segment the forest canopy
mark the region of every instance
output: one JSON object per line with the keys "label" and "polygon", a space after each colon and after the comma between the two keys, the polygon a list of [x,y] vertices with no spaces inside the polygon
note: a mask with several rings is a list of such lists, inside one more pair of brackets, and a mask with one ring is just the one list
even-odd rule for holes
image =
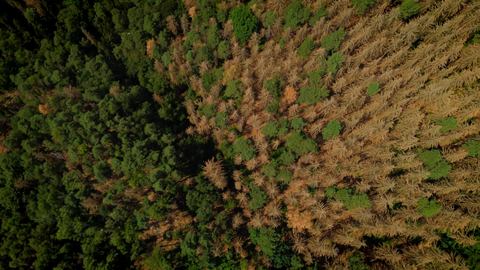
{"label": "forest canopy", "polygon": [[111,0],[21,1],[5,0],[0,5],[0,269],[308,269],[480,269],[480,106],[480,0],[326,0],[260,0],[242,1],[220,0]]}

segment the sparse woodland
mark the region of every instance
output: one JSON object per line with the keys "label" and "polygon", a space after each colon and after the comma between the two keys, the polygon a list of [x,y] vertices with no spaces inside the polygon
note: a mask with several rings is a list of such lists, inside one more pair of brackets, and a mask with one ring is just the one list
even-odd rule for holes
{"label": "sparse woodland", "polygon": [[[39,65],[63,65],[46,52],[27,77],[27,68],[18,68],[18,75],[12,75],[11,89],[1,95],[4,131],[0,135],[1,195],[15,189],[20,207],[7,206],[7,199],[2,199],[2,236],[6,240],[12,223],[27,219],[31,227],[48,224],[53,241],[71,241],[68,247],[57,248],[58,254],[69,253],[69,259],[44,263],[31,257],[33,247],[25,248],[23,260],[43,267],[52,266],[65,269],[82,260],[82,268],[111,269],[128,262],[131,268],[156,269],[480,269],[480,25],[480,0],[336,0],[314,1],[256,0],[248,1],[183,0],[165,14],[146,16],[143,25],[131,26],[149,7],[137,4],[122,4],[128,20],[106,11],[115,21],[111,27],[121,36],[106,41],[108,31],[82,29],[85,54],[83,67],[69,59],[63,74],[84,71],[74,79],[50,77]],[[2,267],[23,267],[12,248],[1,247]],[[46,209],[54,204],[64,210],[56,218]],[[38,50],[52,50],[61,43],[54,41],[50,49],[46,44]],[[47,198],[31,204],[28,196]],[[115,72],[126,72],[128,79],[116,77]],[[32,215],[37,205],[45,214]],[[55,199],[44,194],[54,189]],[[46,178],[54,174],[55,186]],[[88,251],[87,243],[99,246]],[[36,236],[40,244],[50,241]],[[20,84],[25,77],[29,85]],[[28,212],[20,219],[19,212]]]}

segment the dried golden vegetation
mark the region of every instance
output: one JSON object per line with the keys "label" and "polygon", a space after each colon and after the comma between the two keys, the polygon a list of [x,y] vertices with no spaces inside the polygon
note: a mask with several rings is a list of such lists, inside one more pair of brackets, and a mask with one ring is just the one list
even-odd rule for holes
{"label": "dried golden vegetation", "polygon": [[[247,42],[241,45],[232,33],[232,23],[228,20],[218,34],[225,37],[232,56],[221,56],[220,49],[214,49],[211,60],[197,61],[180,56],[167,67],[173,82],[186,82],[197,97],[186,100],[187,111],[192,125],[186,132],[214,138],[226,161],[206,161],[203,174],[212,184],[239,203],[233,213],[230,209],[232,227],[241,233],[249,226],[256,229],[283,226],[292,232],[287,236],[293,248],[307,263],[323,257],[332,265],[344,265],[345,256],[360,250],[369,256],[372,264],[378,269],[417,269],[429,266],[438,269],[465,269],[464,259],[446,254],[436,247],[440,233],[448,232],[460,243],[470,246],[478,242],[468,234],[480,224],[478,195],[480,191],[478,167],[474,170],[478,158],[472,157],[462,145],[469,139],[478,140],[480,102],[480,45],[468,42],[480,25],[480,1],[419,1],[421,15],[403,21],[399,8],[380,0],[363,18],[358,16],[348,0],[329,1],[326,10],[330,18],[322,18],[310,26],[305,24],[297,29],[283,27],[279,18],[271,26],[253,33]],[[289,1],[268,1],[251,7],[255,15],[264,21],[267,11],[282,13]],[[316,44],[307,58],[299,56],[297,49],[307,37]],[[323,43],[339,31],[345,33],[337,48],[326,50]],[[370,238],[389,239],[389,244],[372,247],[365,242]],[[248,241],[242,238],[234,248],[242,255]],[[199,53],[207,37],[192,45],[193,53]],[[167,25],[175,35],[181,35],[177,24],[170,20]],[[182,24],[183,33],[198,29]],[[258,261],[268,267],[269,259]],[[226,170],[223,166],[232,166],[236,171]],[[313,12],[320,7],[313,5]],[[454,118],[449,122],[441,119]]]}

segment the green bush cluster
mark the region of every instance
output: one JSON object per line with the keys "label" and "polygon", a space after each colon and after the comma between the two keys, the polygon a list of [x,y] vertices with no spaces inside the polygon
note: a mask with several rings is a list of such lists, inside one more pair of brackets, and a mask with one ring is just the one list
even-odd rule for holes
{"label": "green bush cluster", "polygon": [[337,120],[331,120],[333,121],[329,121],[326,127],[322,129],[323,133],[323,139],[326,140],[327,140],[333,137],[334,138],[338,136],[339,136],[340,132],[341,131],[343,127],[343,123]]}
{"label": "green bush cluster", "polygon": [[308,86],[301,88],[300,91],[299,95],[296,101],[297,103],[302,104],[304,103],[309,104],[317,103],[325,98],[329,96],[329,91],[326,86],[314,85],[308,85]]}
{"label": "green bush cluster", "polygon": [[325,198],[330,199],[334,199],[343,202],[344,206],[349,210],[353,210],[360,207],[364,207],[367,208],[371,206],[371,203],[369,199],[368,195],[362,192],[355,192],[350,188],[329,187],[325,189]]}
{"label": "green bush cluster", "polygon": [[285,12],[283,18],[285,22],[284,27],[286,28],[290,27],[294,29],[298,28],[298,26],[307,22],[310,16],[311,8],[309,7],[305,7],[299,0],[295,0],[295,1],[290,3],[285,10]]}
{"label": "green bush cluster", "polygon": [[405,0],[400,6],[400,11],[403,19],[408,19],[416,15],[420,12],[421,8],[419,7],[421,6],[416,3],[416,0]]}
{"label": "green bush cluster", "polygon": [[424,216],[427,217],[432,217],[442,209],[442,207],[438,202],[438,201],[434,199],[430,200],[426,198],[420,198],[418,202],[417,210]]}
{"label": "green bush cluster", "polygon": [[428,150],[418,154],[419,159],[425,164],[426,168],[430,173],[429,178],[435,180],[442,178],[447,176],[451,169],[451,165],[444,159],[442,157],[439,150]]}
{"label": "green bush cluster", "polygon": [[369,85],[366,90],[366,92],[368,96],[372,96],[379,92],[380,90],[380,84],[378,82],[374,82],[370,84]]}
{"label": "green bush cluster", "polygon": [[230,14],[229,18],[232,19],[234,26],[234,35],[240,42],[244,42],[249,39],[252,33],[257,29],[258,21],[254,14],[252,12],[250,8],[244,6],[240,6],[233,9]]}
{"label": "green bush cluster", "polygon": [[480,141],[470,140],[468,140],[467,144],[463,144],[462,147],[466,149],[468,152],[468,156],[473,157],[479,156],[480,154]]}
{"label": "green bush cluster", "polygon": [[356,11],[358,15],[362,15],[375,5],[376,0],[352,0],[351,5],[354,6]]}
{"label": "green bush cluster", "polygon": [[447,117],[445,118],[440,119],[433,121],[437,124],[442,126],[441,130],[440,128],[440,133],[448,132],[448,131],[457,129],[458,123],[458,122],[456,118],[452,117]]}
{"label": "green bush cluster", "polygon": [[345,37],[346,33],[343,27],[331,34],[324,37],[321,42],[321,46],[329,53],[338,51],[339,48],[341,43]]}

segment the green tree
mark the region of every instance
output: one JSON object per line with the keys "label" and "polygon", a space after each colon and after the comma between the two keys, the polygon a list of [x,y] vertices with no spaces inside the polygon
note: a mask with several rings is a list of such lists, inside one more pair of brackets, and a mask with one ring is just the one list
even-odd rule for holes
{"label": "green tree", "polygon": [[370,9],[375,4],[376,0],[352,0],[351,5],[354,6],[356,11],[358,15],[362,15]]}
{"label": "green tree", "polygon": [[366,90],[367,95],[372,96],[379,92],[380,90],[380,84],[378,82],[374,82],[370,84],[369,85]]}
{"label": "green tree", "polygon": [[331,120],[323,130],[323,139],[326,140],[327,140],[333,137],[334,138],[338,136],[339,136],[340,132],[341,131],[343,127],[343,123],[337,120]]}
{"label": "green tree", "polygon": [[285,10],[283,18],[285,22],[284,27],[286,28],[290,27],[294,29],[298,28],[299,25],[304,23],[307,22],[310,16],[311,8],[309,7],[305,7],[299,0],[295,0],[295,1],[290,3]]}
{"label": "green tree", "polygon": [[250,8],[243,6],[238,6],[231,11],[229,18],[232,19],[234,26],[234,35],[240,42],[244,42],[249,39],[252,33],[257,29],[258,21],[252,12]]}
{"label": "green tree", "polygon": [[230,47],[228,41],[221,41],[218,46],[217,53],[218,51],[218,57],[221,59],[225,60],[229,58],[231,54]]}
{"label": "green tree", "polygon": [[419,4],[416,3],[416,0],[405,0],[400,6],[400,11],[403,19],[408,19],[416,15],[420,12],[421,8]]}
{"label": "green tree", "polygon": [[440,128],[440,133],[448,132],[448,131],[457,129],[458,123],[458,122],[456,118],[452,117],[448,117],[436,120],[435,119],[435,123],[442,126],[441,130]]}
{"label": "green tree", "polygon": [[329,35],[327,35],[323,38],[321,42],[321,46],[328,52],[334,52],[338,51],[339,48],[341,43],[345,37],[346,33],[344,29],[342,28],[338,30]]}
{"label": "green tree", "polygon": [[447,176],[451,169],[451,165],[446,162],[442,157],[439,150],[427,150],[418,154],[419,159],[424,163],[426,168],[430,173],[429,178],[435,180],[442,178]]}
{"label": "green tree", "polygon": [[438,204],[437,200],[430,200],[426,198],[420,198],[418,202],[417,210],[424,216],[427,217],[431,217],[435,215],[436,213],[442,209],[442,206]]}
{"label": "green tree", "polygon": [[304,59],[308,59],[312,51],[315,47],[315,42],[309,37],[307,37],[297,49],[298,54]]}
{"label": "green tree", "polygon": [[463,144],[462,147],[466,149],[468,152],[468,156],[473,157],[480,155],[480,141],[470,140],[468,140],[467,144]]}

